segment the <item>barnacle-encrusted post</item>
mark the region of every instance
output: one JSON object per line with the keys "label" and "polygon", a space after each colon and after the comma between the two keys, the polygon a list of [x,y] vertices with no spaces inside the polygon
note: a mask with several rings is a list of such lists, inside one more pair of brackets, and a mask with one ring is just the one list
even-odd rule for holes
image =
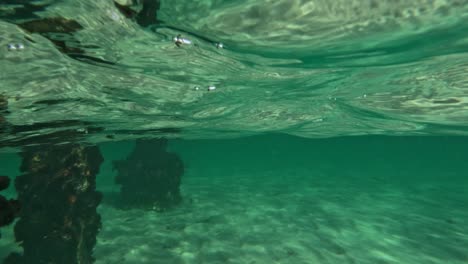
{"label": "barnacle-encrusted post", "polygon": [[24,254],[11,254],[7,259],[6,263],[55,263],[84,264],[93,263],[92,251],[96,243],[96,237],[101,225],[100,217],[96,209],[101,200],[101,194],[95,190],[95,178],[103,159],[98,147],[90,147],[77,144],[66,144],[31,147],[24,148],[22,154],[21,175],[16,178],[15,185],[22,208],[14,230],[16,239],[24,249]]}

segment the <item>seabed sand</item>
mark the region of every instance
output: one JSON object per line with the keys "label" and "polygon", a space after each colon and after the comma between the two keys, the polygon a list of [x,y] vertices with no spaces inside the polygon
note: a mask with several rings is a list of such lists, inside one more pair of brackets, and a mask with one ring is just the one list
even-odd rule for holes
{"label": "seabed sand", "polygon": [[[97,208],[102,217],[103,224],[95,250],[96,264],[127,263],[293,263],[445,263],[468,263],[468,196],[465,192],[467,182],[398,180],[384,177],[324,175],[312,170],[291,170],[251,174],[247,173],[201,177],[196,175],[208,175],[202,171],[188,171],[183,180],[182,189],[184,203],[171,211],[161,213],[134,209],[120,210],[111,205],[118,188],[101,189],[105,195],[105,201]],[[12,225],[1,230],[3,236],[0,240],[0,253],[2,258],[14,250],[21,250],[13,241]]]}
{"label": "seabed sand", "polygon": [[184,179],[183,186],[184,203],[176,209],[163,213],[134,210],[119,210],[105,203],[98,208],[104,222],[95,251],[98,264],[113,263],[363,263],[468,263],[468,196],[463,191],[467,185],[450,182],[418,182],[392,181],[381,178],[345,177],[325,175],[310,171],[273,172],[262,175],[243,174],[218,177],[197,177],[190,172]]}

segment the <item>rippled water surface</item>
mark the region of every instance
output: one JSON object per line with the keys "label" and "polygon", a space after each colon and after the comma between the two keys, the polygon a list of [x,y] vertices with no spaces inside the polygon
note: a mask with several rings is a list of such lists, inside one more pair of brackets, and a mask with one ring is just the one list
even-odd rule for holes
{"label": "rippled water surface", "polygon": [[[93,142],[158,135],[185,138],[214,138],[235,137],[268,132],[278,132],[312,138],[345,135],[376,134],[395,135],[436,134],[467,135],[468,77],[468,2],[463,0],[373,1],[341,1],[258,0],[152,1],[151,7],[129,1],[23,1],[3,0],[0,9],[0,80],[2,99],[1,143],[12,147],[40,140],[55,140],[60,133]],[[173,39],[179,35],[191,44],[176,45]],[[24,49],[9,50],[8,44],[23,43]],[[224,48],[216,48],[220,42]],[[217,89],[209,91],[211,85]]]}

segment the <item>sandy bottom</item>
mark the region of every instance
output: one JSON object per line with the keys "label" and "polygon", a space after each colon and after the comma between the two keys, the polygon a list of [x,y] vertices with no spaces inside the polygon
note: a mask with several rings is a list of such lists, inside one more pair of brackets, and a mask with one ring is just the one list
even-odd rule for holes
{"label": "sandy bottom", "polygon": [[[465,184],[450,182],[418,182],[392,181],[381,178],[342,177],[322,175],[306,171],[291,173],[284,172],[279,177],[277,172],[252,175],[245,174],[219,177],[196,177],[199,173],[188,173],[184,179],[183,188],[184,203],[176,209],[163,213],[134,210],[119,210],[104,202],[98,209],[104,222],[95,251],[96,263],[262,263],[373,263],[468,263],[468,195],[462,191],[467,189]],[[4,228],[0,242],[1,256],[18,247],[11,243],[12,233],[10,228]]]}
{"label": "sandy bottom", "polygon": [[104,224],[95,253],[99,263],[180,263],[385,263],[468,263],[468,197],[459,184],[427,184],[402,182],[392,183],[376,178],[364,183],[358,179],[350,177],[343,179],[303,172],[299,173],[282,177],[272,175],[247,175],[215,178],[185,177],[183,192],[186,200],[181,207],[166,213],[145,212],[139,210],[121,211],[109,206],[102,206],[99,210],[103,217]]}

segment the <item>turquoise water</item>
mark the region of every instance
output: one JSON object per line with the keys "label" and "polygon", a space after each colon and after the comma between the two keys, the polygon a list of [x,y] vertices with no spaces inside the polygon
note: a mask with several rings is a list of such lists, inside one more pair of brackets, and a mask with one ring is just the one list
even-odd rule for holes
{"label": "turquoise water", "polygon": [[[9,176],[11,185],[0,192],[0,257],[4,263],[421,263],[468,263],[468,194],[468,94],[468,2],[463,0],[371,1],[268,0],[202,1],[160,0],[52,1],[2,0],[0,6],[0,176]],[[13,214],[12,222],[3,217]]]}
{"label": "turquoise water", "polygon": [[[94,248],[95,263],[467,263],[468,230],[466,225],[468,197],[466,193],[468,182],[466,178],[468,141],[463,137],[350,137],[313,140],[281,135],[267,135],[239,139],[219,140],[178,140],[170,142],[170,150],[180,154],[186,167],[181,186],[182,203],[164,213],[135,207],[124,210],[117,204],[120,186],[115,184],[116,171],[112,171],[112,160],[124,159],[133,149],[133,141],[99,145],[105,160],[97,177],[97,190],[105,195],[97,210],[102,220],[102,228],[97,235],[97,243]],[[21,252],[21,246],[14,242],[13,226],[2,227],[0,254],[2,258],[14,251]],[[11,154],[2,154],[0,158],[1,164],[12,164],[2,168],[1,174],[18,175],[17,168],[22,160]],[[14,190],[10,190],[9,195],[14,198]]]}

